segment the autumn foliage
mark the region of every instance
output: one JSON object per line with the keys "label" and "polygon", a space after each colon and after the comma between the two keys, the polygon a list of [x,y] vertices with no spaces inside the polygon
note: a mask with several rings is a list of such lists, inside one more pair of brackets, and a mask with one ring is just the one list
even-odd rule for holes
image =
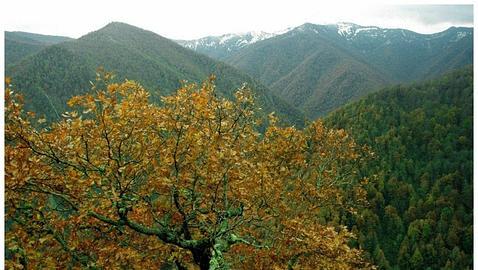
{"label": "autumn foliage", "polygon": [[[137,83],[129,80],[119,84],[109,82],[110,73],[97,79],[91,93],[72,98],[69,103],[73,111],[63,113],[63,121],[50,124],[30,113],[23,112],[21,97],[7,87],[5,97],[5,186],[7,266],[15,268],[47,268],[156,269],[169,265],[190,269],[363,269],[371,267],[362,259],[360,250],[349,247],[348,242],[353,236],[346,228],[319,222],[318,215],[324,207],[354,212],[354,206],[364,202],[365,193],[360,183],[353,183],[354,165],[361,160],[360,149],[343,130],[326,129],[319,120],[302,130],[291,127],[280,127],[273,114],[263,123],[257,113],[252,93],[245,87],[237,90],[234,102],[216,96],[212,78],[201,85],[186,84],[173,95],[164,97],[160,106],[148,102],[149,93]],[[267,126],[265,132],[258,132],[258,125]]]}

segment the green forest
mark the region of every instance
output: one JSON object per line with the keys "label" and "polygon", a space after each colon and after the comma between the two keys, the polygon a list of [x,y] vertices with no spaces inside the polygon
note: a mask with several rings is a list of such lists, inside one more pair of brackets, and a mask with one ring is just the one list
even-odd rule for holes
{"label": "green forest", "polygon": [[127,79],[135,80],[151,90],[152,100],[159,103],[162,96],[173,93],[184,81],[199,83],[213,73],[217,77],[216,86],[219,94],[231,99],[235,90],[240,88],[245,84],[253,90],[259,106],[263,109],[266,114],[275,111],[286,123],[303,126],[304,120],[303,113],[272,93],[261,83],[231,66],[184,48],[172,41],[156,34],[127,24],[114,22],[107,25],[98,31],[92,32],[78,39],[49,46],[32,55],[24,55],[21,61],[6,68],[6,75],[12,77],[13,85],[24,93],[27,108],[41,114],[45,114],[48,120],[59,120],[62,112],[68,109],[66,102],[73,96],[87,92],[95,78],[95,71],[100,67],[115,73],[117,82]]}
{"label": "green forest", "polygon": [[448,74],[442,78],[406,86],[401,85],[385,89],[327,115],[326,122],[330,127],[343,128],[351,133],[358,143],[370,146],[375,155],[368,165],[360,169],[361,174],[374,178],[367,188],[370,207],[358,216],[345,221],[358,236],[357,243],[368,251],[368,256],[382,269],[471,269],[473,263],[473,70],[470,66],[463,70]]}

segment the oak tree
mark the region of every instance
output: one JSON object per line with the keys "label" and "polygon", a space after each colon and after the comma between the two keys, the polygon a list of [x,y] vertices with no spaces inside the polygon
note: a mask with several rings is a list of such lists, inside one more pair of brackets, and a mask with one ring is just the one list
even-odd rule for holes
{"label": "oak tree", "polygon": [[360,250],[347,245],[353,236],[344,226],[333,226],[319,222],[318,213],[325,207],[354,212],[354,205],[364,202],[365,193],[361,183],[354,182],[354,164],[361,159],[359,146],[342,130],[328,129],[318,120],[302,130],[280,126],[273,114],[269,115],[265,132],[258,132],[261,119],[256,111],[252,92],[244,86],[236,92],[234,102],[215,95],[213,77],[201,85],[185,84],[173,95],[162,98],[161,104],[155,105],[148,102],[149,93],[136,82],[110,83],[111,73],[98,77],[90,93],[72,98],[68,103],[72,110],[63,114],[63,120],[51,124],[32,113],[23,111],[22,98],[7,86],[5,97],[5,186],[7,266],[15,268],[45,268],[156,269],[168,263],[180,268],[203,269],[351,269],[372,268],[362,259]]}

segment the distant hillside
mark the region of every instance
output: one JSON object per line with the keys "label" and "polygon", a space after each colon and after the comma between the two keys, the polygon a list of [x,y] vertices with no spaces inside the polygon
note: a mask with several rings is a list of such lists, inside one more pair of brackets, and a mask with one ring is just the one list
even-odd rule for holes
{"label": "distant hillside", "polygon": [[368,256],[382,269],[472,269],[473,265],[473,68],[469,67],[462,70],[448,74],[439,79],[407,86],[395,86],[370,95],[363,99],[337,110],[326,117],[325,121],[330,127],[346,129],[361,144],[369,145],[375,154],[367,166],[361,169],[361,176],[367,176],[371,181],[367,191],[371,208],[355,218],[348,219],[348,225],[358,236],[357,242],[368,251]]}
{"label": "distant hillside", "polygon": [[211,74],[215,74],[217,78],[216,82],[219,93],[230,98],[235,90],[245,83],[254,90],[259,106],[263,108],[266,113],[275,111],[288,122],[300,125],[304,122],[302,114],[274,95],[264,86],[230,66],[184,48],[172,41],[146,30],[122,23],[111,23],[101,29],[88,34],[76,40],[55,45],[46,48],[33,56],[6,70],[8,75],[13,76],[13,81],[26,95],[27,104],[40,113],[45,113],[51,117],[58,117],[58,113],[66,108],[65,104],[68,98],[75,94],[87,91],[90,87],[89,81],[94,79],[96,67],[103,66],[106,70],[116,72],[119,81],[126,78],[138,81],[151,91],[154,100],[158,101],[160,95],[166,95],[177,89],[181,81],[200,82],[204,80]]}
{"label": "distant hillside", "polygon": [[421,34],[403,29],[386,29],[370,26],[362,26],[346,23],[336,25],[321,26],[317,25],[307,25],[303,27],[327,36],[334,43],[342,46],[352,53],[362,56],[368,63],[381,70],[395,82],[404,82],[424,79],[440,75],[447,71],[462,67],[472,63],[473,51],[473,28],[452,27],[442,32],[433,34]]}
{"label": "distant hillside", "polygon": [[50,45],[51,45],[67,41],[72,39],[68,37],[58,36],[45,35],[23,32],[11,32],[5,31],[5,61],[8,65],[12,65],[18,62],[27,56],[31,55]]}
{"label": "distant hillside", "polygon": [[286,33],[251,45],[229,57],[226,61],[265,83],[277,94],[294,105],[304,110],[310,118],[316,118],[348,102],[385,85],[390,79],[379,70],[370,65],[362,58],[331,42],[329,38],[320,35],[308,28],[297,28]]}
{"label": "distant hillside", "polygon": [[[473,63],[473,28],[453,27],[441,33],[426,35],[402,29],[386,29],[370,26],[361,26],[349,23],[341,23],[334,25],[323,25],[305,24],[284,33],[262,40],[225,52],[223,47],[216,49],[206,43],[195,43],[194,47],[187,47],[224,60],[255,78],[259,79],[276,93],[287,101],[302,109],[312,118],[323,116],[332,110],[382,87],[394,83],[415,81],[435,77],[447,71]],[[218,50],[222,56],[217,55]]]}

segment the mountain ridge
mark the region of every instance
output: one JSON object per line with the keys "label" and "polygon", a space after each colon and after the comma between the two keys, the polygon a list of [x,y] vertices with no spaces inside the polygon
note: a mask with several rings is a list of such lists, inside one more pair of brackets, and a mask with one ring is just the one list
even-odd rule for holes
{"label": "mountain ridge", "polygon": [[[474,29],[472,27],[452,26],[444,30],[434,33],[424,34],[426,33],[420,33],[404,28],[386,28],[370,25],[366,26],[357,24],[350,22],[338,22],[334,24],[316,24],[307,22],[298,26],[292,27],[277,31],[271,32],[266,32],[261,30],[238,33],[228,33],[220,35],[210,35],[196,39],[173,40],[183,46],[191,49],[219,59],[223,59],[228,56],[222,54],[218,56],[209,49],[210,55],[204,47],[215,47],[215,49],[231,52],[235,52],[239,49],[260,41],[264,40],[293,31],[303,31],[311,27],[330,28],[334,29],[340,35],[350,39],[360,33],[369,32],[373,30],[382,32],[395,31],[432,38],[438,37],[444,33],[454,29],[461,29],[467,31]],[[249,35],[252,36],[258,35],[262,37],[256,39],[252,42],[248,42],[247,38],[244,38]],[[224,39],[234,39],[240,40],[235,43],[219,42]],[[218,48],[220,44],[224,46],[224,48]],[[318,32],[316,28],[314,31]]]}
{"label": "mountain ridge", "polygon": [[24,59],[24,58],[34,54],[42,49],[46,48],[48,46],[72,40],[72,38],[61,36],[45,35],[41,34],[31,33],[20,31],[5,31],[5,61],[6,65],[12,65],[19,62]]}
{"label": "mountain ridge", "polygon": [[179,44],[184,47],[191,49],[197,52],[202,53],[217,59],[221,60],[233,53],[249,45],[281,34],[287,32],[289,29],[274,32],[254,31],[239,33],[229,33],[217,36],[208,36],[197,39],[189,40],[174,40]]}
{"label": "mountain ridge", "polygon": [[[216,75],[216,87],[219,94],[232,99],[234,90],[240,88],[244,82],[254,91],[259,106],[263,108],[265,113],[275,111],[288,122],[301,126],[304,120],[301,113],[273,94],[263,85],[240,71],[226,64],[184,48],[173,41],[149,31],[125,23],[113,22],[100,29],[89,33],[75,40],[58,44],[48,47],[32,57],[6,70],[18,87],[25,92],[28,102],[36,105],[35,109],[54,117],[57,111],[67,110],[65,103],[70,96],[61,95],[55,100],[51,102],[55,94],[69,92],[77,94],[90,88],[89,81],[94,79],[96,67],[103,66],[105,70],[114,72],[119,80],[127,78],[139,82],[151,91],[152,99],[159,101],[161,95],[167,95],[179,88],[183,80],[200,83],[212,74]],[[64,86],[58,81],[61,74],[67,82]],[[78,59],[69,63],[62,60],[63,53],[66,59]],[[59,108],[50,108],[51,103]]]}
{"label": "mountain ridge", "polygon": [[[229,55],[223,60],[261,81],[275,93],[304,111],[312,119],[323,116],[332,110],[384,86],[399,83],[405,83],[435,77],[449,70],[459,68],[472,62],[473,57],[472,39],[473,35],[472,28],[456,27],[434,34],[420,34],[404,29],[388,29],[354,24],[320,25],[306,23],[282,34],[249,45]],[[344,76],[336,76],[340,81],[321,81],[322,75],[316,72],[325,66],[329,68],[328,73],[339,70]],[[318,61],[326,59],[324,55],[334,55],[346,62],[355,63],[348,66],[342,65],[338,62]],[[317,57],[316,61],[310,58]]]}
{"label": "mountain ridge", "polygon": [[[80,57],[82,65],[88,66],[92,75],[98,66],[104,66],[108,70],[116,71],[121,78],[128,78],[139,81],[156,93],[158,88],[167,93],[178,87],[183,79],[199,82],[213,73],[234,75],[244,81],[249,81],[263,93],[274,92],[268,101],[276,98],[285,112],[289,103],[302,110],[312,119],[323,116],[336,108],[390,84],[403,83],[434,77],[447,71],[471,63],[473,54],[472,41],[473,35],[472,28],[460,27],[452,27],[436,34],[421,34],[403,29],[388,29],[371,26],[362,26],[351,23],[341,23],[333,25],[317,25],[308,23],[276,33],[246,33],[248,42],[242,42],[235,36],[230,34],[221,36],[224,44],[229,41],[242,44],[240,48],[228,55],[218,51],[223,56],[214,56],[204,52],[198,53],[153,32],[120,22],[111,22],[99,30],[91,32],[75,40],[59,43],[67,52]],[[14,67],[12,61],[7,57],[7,72],[22,70],[29,63],[20,63]],[[230,80],[222,81],[219,75],[218,87],[222,89],[227,85],[239,86],[239,80]],[[69,64],[57,59],[61,65],[64,69]],[[88,87],[87,79],[80,86]],[[28,55],[33,57],[38,50]],[[34,75],[36,70],[29,69]],[[67,56],[68,60],[75,56]],[[297,110],[294,115],[301,114]],[[37,61],[30,59],[30,63]]]}

